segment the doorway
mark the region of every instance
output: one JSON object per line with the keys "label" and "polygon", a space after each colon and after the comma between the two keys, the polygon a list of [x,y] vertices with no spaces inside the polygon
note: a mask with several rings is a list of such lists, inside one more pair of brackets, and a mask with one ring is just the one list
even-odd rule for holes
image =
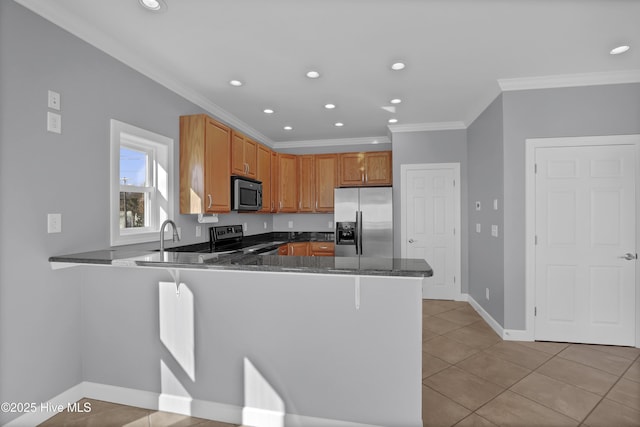
{"label": "doorway", "polygon": [[401,164],[401,257],[425,259],[434,270],[433,276],[423,280],[423,298],[457,300],[461,299],[460,210],[460,163],[440,163],[436,164]]}
{"label": "doorway", "polygon": [[527,328],[531,327],[534,340],[571,342],[633,346],[638,344],[637,316],[640,297],[638,289],[638,263],[637,259],[639,174],[638,159],[640,136],[624,136],[552,138],[527,140]]}

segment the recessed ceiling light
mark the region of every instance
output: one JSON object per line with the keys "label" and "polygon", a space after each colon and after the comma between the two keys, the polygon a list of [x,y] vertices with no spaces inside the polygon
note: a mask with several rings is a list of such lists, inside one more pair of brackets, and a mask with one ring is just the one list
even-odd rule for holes
{"label": "recessed ceiling light", "polygon": [[611,55],[616,55],[621,54],[628,51],[630,48],[630,46],[626,45],[622,45],[612,49],[610,52]]}
{"label": "recessed ceiling light", "polygon": [[312,79],[316,79],[320,77],[320,73],[312,70],[313,71],[308,71],[306,74],[307,77]]}
{"label": "recessed ceiling light", "polygon": [[167,9],[167,7],[166,3],[162,0],[139,0],[139,4],[147,10],[156,12]]}
{"label": "recessed ceiling light", "polygon": [[401,62],[396,62],[391,65],[391,69],[397,71],[404,69],[406,67],[405,63]]}
{"label": "recessed ceiling light", "polygon": [[274,110],[272,109],[266,108],[268,109],[264,109],[263,112],[266,114],[273,114],[274,112]]}
{"label": "recessed ceiling light", "polygon": [[325,104],[324,108],[325,107],[327,109],[332,109],[336,108],[336,105],[334,104],[328,103],[330,104]]}
{"label": "recessed ceiling light", "polygon": [[388,120],[388,123],[392,123],[391,124],[399,122],[398,121],[398,119],[392,118]]}
{"label": "recessed ceiling light", "polygon": [[289,131],[293,130],[293,127],[291,126],[284,126],[284,128],[283,129],[287,131]]}
{"label": "recessed ceiling light", "polygon": [[337,127],[341,127],[345,125],[344,124],[340,122],[336,122],[334,125]]}
{"label": "recessed ceiling light", "polygon": [[237,80],[232,80],[228,83],[231,85],[237,87],[241,86],[244,84],[241,81]]}
{"label": "recessed ceiling light", "polygon": [[390,100],[390,103],[393,104],[399,104],[403,101],[402,100],[397,98],[395,99]]}

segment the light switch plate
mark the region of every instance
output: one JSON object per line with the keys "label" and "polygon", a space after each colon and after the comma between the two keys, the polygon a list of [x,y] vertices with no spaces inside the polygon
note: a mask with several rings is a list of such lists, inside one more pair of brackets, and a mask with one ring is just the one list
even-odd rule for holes
{"label": "light switch plate", "polygon": [[56,113],[48,112],[47,113],[47,131],[55,133],[61,134],[61,115]]}
{"label": "light switch plate", "polygon": [[481,225],[480,223],[476,223],[476,233],[481,233]]}
{"label": "light switch plate", "polygon": [[494,199],[493,202],[493,208],[494,210],[498,210],[498,199]]}
{"label": "light switch plate", "polygon": [[61,233],[61,214],[59,213],[51,213],[47,215],[47,232],[50,233]]}

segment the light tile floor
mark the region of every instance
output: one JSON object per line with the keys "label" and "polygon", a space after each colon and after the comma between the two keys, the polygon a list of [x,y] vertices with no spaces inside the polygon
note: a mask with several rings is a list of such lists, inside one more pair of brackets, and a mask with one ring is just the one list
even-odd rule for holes
{"label": "light tile floor", "polygon": [[[423,335],[422,414],[425,427],[472,426],[512,426],[516,427],[543,426],[625,427],[640,426],[640,348],[542,342],[524,342],[502,341],[469,304],[462,302],[425,300],[423,304]],[[60,413],[41,425],[47,427],[70,426],[117,426],[138,427],[163,426],[234,427],[230,424],[92,400],[91,413]]]}
{"label": "light tile floor", "polygon": [[523,342],[503,341],[482,319],[469,304],[463,302],[424,300],[423,307],[423,419],[425,427],[470,426],[586,426],[591,427],[640,426],[640,348],[542,342]]}

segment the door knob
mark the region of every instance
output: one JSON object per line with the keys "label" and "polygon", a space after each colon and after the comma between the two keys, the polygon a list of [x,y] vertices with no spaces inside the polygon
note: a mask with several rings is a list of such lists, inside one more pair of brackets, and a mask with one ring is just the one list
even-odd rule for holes
{"label": "door knob", "polygon": [[414,239],[409,239],[408,242],[410,243],[414,243],[415,242]]}
{"label": "door knob", "polygon": [[627,260],[633,260],[637,259],[637,255],[630,253],[626,253],[626,254],[618,258],[621,258]]}

